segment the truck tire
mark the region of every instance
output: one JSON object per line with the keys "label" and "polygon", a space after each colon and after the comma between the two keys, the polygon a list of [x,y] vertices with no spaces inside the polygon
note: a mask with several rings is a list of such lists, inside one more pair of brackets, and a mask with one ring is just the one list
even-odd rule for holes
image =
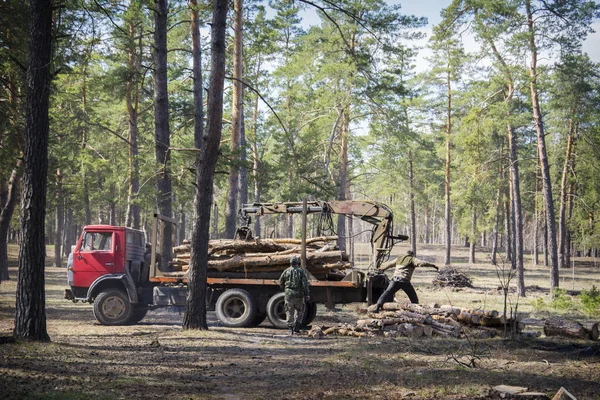
{"label": "truck tire", "polygon": [[[287,328],[287,320],[285,306],[285,294],[281,292],[272,296],[267,304],[267,316],[272,325],[278,328],[283,329]],[[315,318],[317,311],[317,304],[313,302],[307,302],[305,308],[305,313],[302,324],[303,327],[311,323]]]}
{"label": "truck tire", "polygon": [[251,325],[253,327],[255,327],[259,325],[267,318],[267,314],[265,313],[257,312],[255,317]]}
{"label": "truck tire", "polygon": [[313,302],[307,302],[306,304],[305,313],[302,325],[304,327],[308,325],[313,321],[316,316],[317,312],[317,304]]}
{"label": "truck tire", "polygon": [[246,290],[240,289],[229,289],[219,296],[216,303],[216,313],[218,318],[225,327],[251,327],[256,318],[257,310],[254,300],[250,294]]}
{"label": "truck tire", "polygon": [[148,311],[148,307],[142,307],[140,308],[136,308],[130,321],[130,324],[134,324],[138,323],[143,320],[143,318],[147,315]]}
{"label": "truck tire", "polygon": [[267,316],[272,325],[277,328],[283,329],[287,328],[286,312],[285,307],[285,295],[282,291],[272,296],[269,300],[267,304]]}
{"label": "truck tire", "polygon": [[95,317],[100,324],[105,325],[126,325],[130,323],[134,314],[134,307],[129,301],[127,294],[120,290],[116,289],[109,289],[102,292],[94,299],[93,312]]}

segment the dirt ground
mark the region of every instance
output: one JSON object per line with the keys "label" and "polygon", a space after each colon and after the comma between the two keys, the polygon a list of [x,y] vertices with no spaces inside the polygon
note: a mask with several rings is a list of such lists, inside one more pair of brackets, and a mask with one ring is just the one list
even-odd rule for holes
{"label": "dirt ground", "polygon": [[[65,268],[46,267],[47,327],[52,343],[0,343],[0,399],[152,399],[401,399],[487,399],[491,387],[502,384],[521,386],[552,396],[562,386],[579,399],[600,399],[600,343],[549,338],[510,340],[498,338],[482,340],[458,340],[442,338],[361,338],[328,336],[313,340],[306,335],[288,336],[285,331],[274,329],[266,322],[256,329],[237,329],[220,327],[213,312],[208,313],[210,324],[208,331],[183,331],[181,327],[183,312],[176,309],[151,311],[141,323],[134,326],[108,327],[97,324],[89,304],[72,303],[61,298],[66,285]],[[485,263],[482,256],[482,264],[470,265],[458,262],[473,278],[475,289],[436,290],[429,284],[435,273],[429,271],[416,271],[414,282],[422,303],[434,302],[462,306],[500,309],[502,303],[494,267]],[[534,312],[532,305],[538,296],[547,300],[548,293],[543,288],[548,276],[544,267],[528,267],[526,278],[530,293],[526,299],[515,300],[530,323],[528,330],[539,330],[544,317],[555,311],[550,310]],[[0,285],[0,337],[10,336],[13,328],[16,267],[10,267],[11,280]],[[355,303],[329,311],[320,305],[313,326],[334,326],[341,322],[352,322],[358,318]],[[600,270],[591,260],[583,261],[572,283],[578,290],[600,282]],[[422,248],[421,257],[439,263],[442,249],[430,246]],[[574,309],[566,312],[583,319]]]}

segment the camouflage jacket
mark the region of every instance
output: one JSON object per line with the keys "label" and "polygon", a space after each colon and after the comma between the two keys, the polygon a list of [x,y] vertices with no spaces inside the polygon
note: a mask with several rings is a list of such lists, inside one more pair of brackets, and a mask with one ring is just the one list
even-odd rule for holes
{"label": "camouflage jacket", "polygon": [[434,264],[421,260],[420,260],[413,256],[407,255],[397,258],[395,261],[395,267],[394,271],[393,278],[398,278],[406,281],[410,281],[412,277],[415,268],[420,267],[434,266]]}
{"label": "camouflage jacket", "polygon": [[304,270],[298,266],[289,266],[282,274],[279,280],[280,287],[285,293],[286,297],[305,297],[310,295],[310,290],[307,276]]}

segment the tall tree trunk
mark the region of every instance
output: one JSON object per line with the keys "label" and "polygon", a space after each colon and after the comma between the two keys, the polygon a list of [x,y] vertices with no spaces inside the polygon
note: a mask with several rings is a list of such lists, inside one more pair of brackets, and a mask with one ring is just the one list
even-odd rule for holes
{"label": "tall tree trunk", "polygon": [[[214,176],[222,130],[223,102],[223,95],[225,71],[226,20],[228,4],[228,0],[215,0],[211,31],[211,74],[207,105],[208,110],[207,121],[207,136],[201,156],[197,156],[196,171],[196,191],[194,207],[195,211],[195,222],[192,234],[189,286],[189,290],[183,322],[183,329],[208,329],[206,317],[206,283],[208,260],[208,245],[210,225],[210,217],[213,198],[213,188]],[[195,147],[199,143],[195,139]]]}
{"label": "tall tree trunk", "polygon": [[494,222],[492,234],[492,244],[491,265],[497,265],[497,257],[499,237],[499,227],[500,211],[502,192],[500,185],[497,190],[495,209]]}
{"label": "tall tree trunk", "polygon": [[410,210],[410,216],[411,224],[410,222],[411,240],[411,249],[415,255],[417,255],[416,242],[416,216],[415,212],[414,189],[414,182],[413,163],[412,152],[410,149],[408,153],[409,173],[409,188]]}
{"label": "tall tree trunk", "polygon": [[241,123],[240,136],[240,159],[241,163],[240,172],[240,205],[247,204],[249,199],[248,190],[248,173],[246,165],[247,163],[247,144],[245,128],[245,115],[242,109]]}
{"label": "tall tree trunk", "polygon": [[425,206],[425,244],[430,244],[430,214],[430,207],[428,199],[426,199]]}
{"label": "tall tree trunk", "polygon": [[179,216],[178,233],[177,237],[178,237],[177,245],[181,245],[186,238],[186,217],[184,207],[182,203],[180,206]]}
{"label": "tall tree trunk", "polygon": [[503,206],[504,214],[505,241],[505,256],[507,261],[512,261],[512,239],[511,208],[509,202],[510,200],[507,193],[505,193],[504,196]]}
{"label": "tall tree trunk", "polygon": [[190,0],[191,8],[191,26],[192,48],[193,65],[192,69],[193,75],[193,93],[194,115],[194,139],[195,147],[200,150],[203,149],[204,124],[203,97],[203,88],[201,56],[201,48],[200,25],[197,0]]}
{"label": "tall tree trunk", "polygon": [[[338,181],[338,200],[346,200],[346,194],[349,190],[348,185],[348,145],[350,129],[349,128],[350,121],[351,91],[350,86],[346,90],[346,106],[343,111],[340,139],[340,167]],[[337,224],[337,230],[338,238],[337,242],[338,248],[342,251],[346,251],[346,217],[343,215],[338,215]]]}
{"label": "tall tree trunk", "polygon": [[[256,203],[260,203],[261,199],[260,186],[258,177],[259,176],[260,161],[258,147],[258,139],[257,135],[258,129],[257,125],[258,121],[258,104],[259,98],[257,94],[255,101],[252,119],[252,166],[253,194],[255,204]],[[261,237],[261,233],[260,216],[256,215],[254,221],[254,233],[255,237]],[[260,57],[259,59],[257,68],[257,72],[260,68]]]}
{"label": "tall tree trunk", "polygon": [[451,144],[452,122],[452,90],[450,73],[448,72],[446,81],[447,87],[446,141],[445,168],[445,176],[444,180],[445,186],[444,192],[445,198],[445,237],[446,241],[445,245],[444,264],[449,266],[451,263],[452,228],[451,209]]}
{"label": "tall tree trunk", "polygon": [[[567,220],[570,221],[572,217],[572,214],[574,202],[573,199],[575,195],[575,183],[571,182],[569,186],[569,191],[567,201]],[[571,230],[567,228],[566,233],[566,242],[565,261],[567,265],[571,265],[571,258],[572,254],[571,250],[572,246],[571,235]],[[573,169],[574,171],[574,164]]]}
{"label": "tall tree trunk", "polygon": [[558,251],[556,233],[555,216],[550,173],[545,141],[545,135],[543,119],[541,112],[537,87],[537,48],[535,42],[535,32],[534,21],[531,10],[531,0],[525,1],[529,34],[529,46],[531,54],[531,62],[529,70],[530,80],[530,88],[534,123],[537,134],[539,155],[542,167],[541,171],[542,175],[544,198],[546,206],[546,213],[551,267],[550,276],[550,284],[551,288],[555,288],[559,287]]}
{"label": "tall tree trunk", "polygon": [[[137,58],[135,49],[136,43],[135,21],[129,20],[129,27],[128,68],[128,75],[126,85],[126,104],[128,113],[129,169],[129,180],[126,219],[126,226],[136,229],[140,229],[140,206],[138,203],[137,197],[139,190],[139,178],[138,143],[138,103],[139,89],[137,81],[137,75],[139,71]],[[133,7],[132,3],[129,7]]]}
{"label": "tall tree trunk", "polygon": [[474,265],[475,261],[475,249],[477,238],[477,210],[475,205],[473,203],[472,207],[472,211],[471,232],[470,238],[469,255],[469,262]]}
{"label": "tall tree trunk", "polygon": [[[167,68],[167,30],[168,4],[167,0],[154,0],[154,6],[154,49],[153,53],[154,61],[154,104],[155,110],[154,114],[155,134],[155,155],[158,171],[156,179],[156,198],[158,211],[162,216],[172,217],[172,189],[169,152],[170,142],[169,107]],[[163,233],[159,251],[161,255],[161,271],[167,271],[171,261],[173,225],[166,222],[163,227]]]}
{"label": "tall tree trunk", "polygon": [[6,199],[0,212],[0,283],[9,279],[8,266],[8,234],[12,217],[18,200],[19,190],[19,185],[21,177],[21,172],[22,160],[18,159],[9,179],[7,187]]}
{"label": "tall tree trunk", "polygon": [[63,231],[64,231],[63,251],[62,253],[65,258],[67,258],[71,251],[71,247],[75,242],[74,238],[73,219],[73,212],[72,208],[70,204],[65,204],[65,225]]}
{"label": "tall tree trunk", "polygon": [[544,216],[543,221],[543,244],[544,262],[544,266],[548,266],[549,264],[549,254],[548,233],[548,229],[546,213],[546,209],[545,204],[542,211]]}
{"label": "tall tree trunk", "polygon": [[539,227],[540,221],[539,216],[540,212],[539,208],[539,169],[536,162],[535,188],[534,213],[534,224],[533,247],[533,265],[539,265]]}
{"label": "tall tree trunk", "polygon": [[214,239],[220,239],[219,228],[219,215],[218,204],[214,203],[212,214],[212,233],[213,231],[211,238]]}
{"label": "tall tree trunk", "polygon": [[[561,180],[559,218],[559,241],[558,250],[559,266],[562,268],[568,268],[569,264],[566,260],[567,242],[566,244],[567,228],[566,217],[567,195],[571,162],[574,153],[575,137],[575,122],[572,117],[569,121],[569,128],[565,153],[565,159],[563,164],[563,168]],[[576,115],[576,107],[571,111],[571,115]]]}
{"label": "tall tree trunk", "polygon": [[45,259],[45,221],[48,160],[49,118],[48,114],[51,79],[50,71],[52,40],[52,5],[50,0],[30,0],[30,8],[29,65],[27,70],[26,125],[23,160],[23,188],[21,202],[21,226],[22,238],[19,254],[19,270],[16,297],[14,336],[20,339],[40,341],[50,341],[46,328],[44,267]]}
{"label": "tall tree trunk", "polygon": [[[242,61],[243,39],[243,0],[234,0],[234,31],[233,60],[232,107],[232,114],[231,147],[232,158],[238,157],[240,149],[243,109]],[[237,161],[232,160],[229,170],[227,198],[225,221],[225,238],[232,239],[235,235],[238,205],[239,187],[239,166]]]}
{"label": "tall tree trunk", "polygon": [[509,124],[508,131],[509,152],[511,177],[513,196],[513,223],[514,255],[513,262],[517,271],[517,288],[520,296],[525,296],[524,274],[523,255],[523,233],[522,210],[520,190],[520,183],[516,145],[516,135],[513,127]]}
{"label": "tall tree trunk", "polygon": [[56,174],[56,211],[55,216],[54,257],[54,266],[59,268],[62,264],[62,250],[61,252],[63,230],[64,216],[64,210],[63,203],[64,205],[63,190],[63,182],[62,184],[63,177],[62,172],[60,168],[58,168]]}
{"label": "tall tree trunk", "polygon": [[[82,107],[83,117],[85,120],[81,130],[82,134],[81,141],[81,146],[82,152],[86,150],[88,138],[88,125],[87,102],[87,84],[86,73],[87,69],[84,69],[84,72],[82,84]],[[91,225],[91,212],[88,182],[87,181],[87,167],[84,161],[82,159],[81,166],[81,177],[85,217],[85,225]]]}

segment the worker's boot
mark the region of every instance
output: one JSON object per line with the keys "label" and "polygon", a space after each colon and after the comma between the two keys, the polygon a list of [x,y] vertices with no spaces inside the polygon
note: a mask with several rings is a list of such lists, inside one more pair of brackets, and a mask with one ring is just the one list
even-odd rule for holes
{"label": "worker's boot", "polygon": [[292,335],[294,334],[294,329],[295,328],[291,327],[289,329],[289,334]]}
{"label": "worker's boot", "polygon": [[293,330],[294,333],[300,333],[300,324],[298,323],[296,323]]}
{"label": "worker's boot", "polygon": [[374,312],[377,313],[378,313],[382,310],[383,304],[377,303],[377,304],[376,308]]}

